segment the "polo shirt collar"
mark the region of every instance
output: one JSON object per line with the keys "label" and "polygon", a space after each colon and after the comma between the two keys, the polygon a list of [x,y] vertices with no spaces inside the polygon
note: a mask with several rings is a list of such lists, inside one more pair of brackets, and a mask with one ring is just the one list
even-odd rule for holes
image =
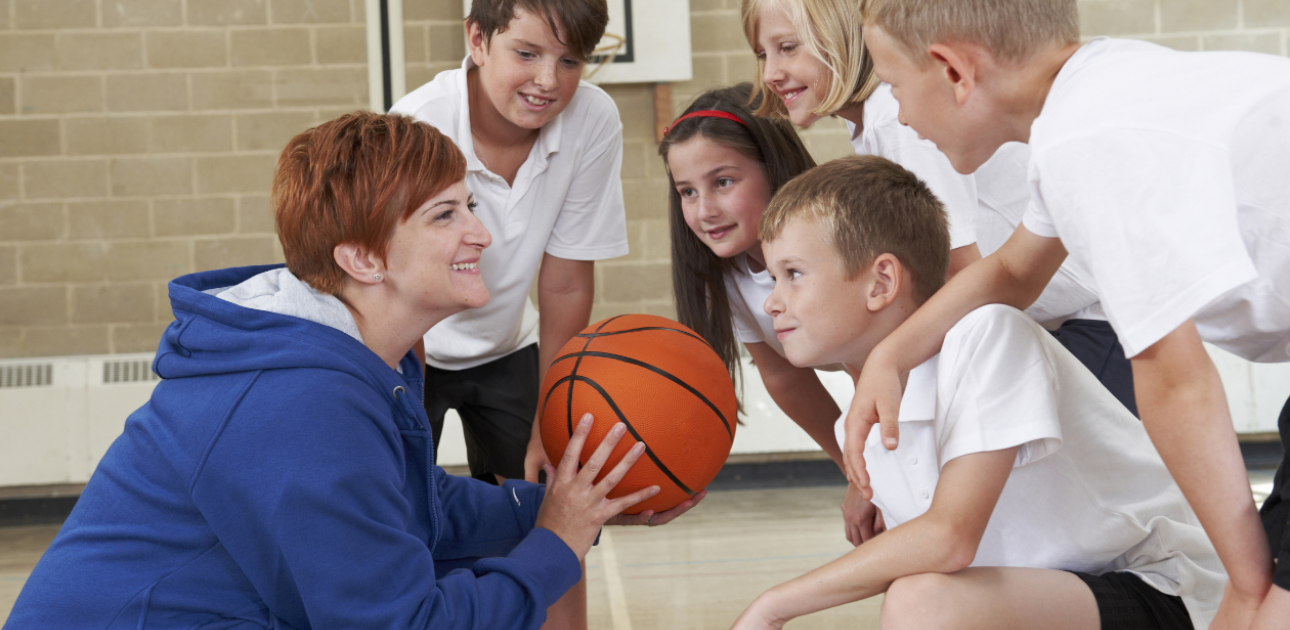
{"label": "polo shirt collar", "polygon": [[[470,70],[478,67],[468,54],[462,62],[462,71],[457,82],[460,95],[460,108],[461,116],[458,122],[457,137],[461,140],[457,143],[467,160],[467,171],[483,171],[487,168],[476,156],[473,146],[473,136],[471,131],[468,74]],[[540,129],[536,143],[537,155],[540,159],[538,166],[544,166],[549,156],[560,149],[564,118],[564,111]]]}
{"label": "polo shirt collar", "polygon": [[909,373],[899,411],[899,422],[930,421],[935,420],[937,389],[937,370],[939,353],[925,362],[914,368]]}

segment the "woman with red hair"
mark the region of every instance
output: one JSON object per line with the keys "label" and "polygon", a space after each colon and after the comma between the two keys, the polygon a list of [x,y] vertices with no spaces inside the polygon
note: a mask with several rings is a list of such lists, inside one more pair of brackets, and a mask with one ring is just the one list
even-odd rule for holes
{"label": "woman with red hair", "polygon": [[169,291],[176,320],[165,333],[152,368],[164,379],[105,455],[70,517],[24,587],[5,627],[190,628],[538,628],[548,607],[580,579],[580,562],[605,523],[661,525],[691,507],[700,496],[666,513],[624,516],[621,510],[658,492],[656,486],[612,501],[605,496],[644,450],[640,443],[597,485],[593,480],[623,431],[616,427],[580,473],[576,462],[590,424],[585,417],[557,471],[548,467],[548,487],[513,480],[500,487],[448,475],[433,464],[430,430],[421,402],[423,375],[412,345],[444,317],[488,302],[477,261],[492,239],[473,214],[462,153],[433,127],[400,116],[353,113],[300,134],[282,151],[273,185],[273,204],[287,265],[236,268],[192,274],[172,281]]}

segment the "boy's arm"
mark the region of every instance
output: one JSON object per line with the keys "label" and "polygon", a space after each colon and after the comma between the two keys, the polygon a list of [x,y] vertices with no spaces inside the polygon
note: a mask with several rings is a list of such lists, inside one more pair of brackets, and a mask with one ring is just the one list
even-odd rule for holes
{"label": "boy's arm", "polygon": [[1219,619],[1242,620],[1247,625],[1272,584],[1267,539],[1255,508],[1221,380],[1191,319],[1131,359],[1136,396],[1143,425],[1160,455],[1198,517],[1228,572],[1230,583],[1219,611]]}
{"label": "boy's arm", "polygon": [[897,418],[902,394],[902,375],[939,352],[946,332],[965,315],[986,304],[1001,303],[1024,310],[1038,298],[1066,257],[1066,250],[1059,239],[1041,237],[1029,231],[1022,223],[1000,249],[960,272],[874,349],[863,367],[846,421],[846,445],[843,456],[849,481],[859,487],[866,499],[872,496],[863,456],[863,446],[871,427],[880,422],[884,446],[894,450],[898,442]]}
{"label": "boy's arm", "polygon": [[975,243],[951,250],[947,279],[955,276],[969,265],[982,259],[978,245]]}
{"label": "boy's arm", "polygon": [[838,559],[795,579],[775,587],[759,596],[735,623],[734,627],[743,630],[758,628],[779,628],[790,619],[872,596],[885,591],[893,580],[906,576],[927,573],[953,573],[968,567],[972,562],[991,515],[1014,464],[1019,446],[1001,450],[969,454],[950,461],[942,469],[931,506],[926,513],[886,532]]}
{"label": "boy's arm", "polygon": [[[548,368],[560,349],[575,335],[588,326],[594,297],[594,261],[566,259],[544,253],[538,277],[539,339],[539,384],[544,378]],[[550,464],[541,440],[540,415],[535,418],[524,466],[526,481],[537,482],[539,472],[544,464]]]}

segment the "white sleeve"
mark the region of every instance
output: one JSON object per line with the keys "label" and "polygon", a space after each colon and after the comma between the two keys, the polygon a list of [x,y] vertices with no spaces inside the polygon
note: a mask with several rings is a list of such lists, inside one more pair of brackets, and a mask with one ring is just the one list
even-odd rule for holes
{"label": "white sleeve", "polygon": [[[1070,253],[1091,274],[1106,314],[1130,358],[1137,355],[1227,292],[1258,277],[1238,227],[1231,165],[1226,151],[1194,139],[1163,131],[1117,129],[1066,139],[1036,156],[1034,176],[1052,227]],[[1038,232],[1029,211],[1026,220],[1028,229]]]}
{"label": "white sleeve", "polygon": [[[732,275],[727,274],[725,280],[726,294],[732,317],[732,323],[735,339],[742,343],[759,343],[766,342],[762,335],[761,328],[756,319],[755,314],[751,311],[752,305],[748,304]],[[761,309],[761,304],[756,306]]]}
{"label": "white sleeve", "polygon": [[582,151],[575,175],[544,252],[558,257],[575,260],[600,260],[622,256],[628,253],[625,212],[621,178],[621,167],[623,147],[622,130],[616,107],[608,97],[599,93],[587,93],[579,96],[606,100],[589,113],[599,119],[585,123],[589,140]]}
{"label": "white sleeve", "polygon": [[880,155],[899,164],[913,173],[923,181],[943,204],[948,218],[952,250],[976,243],[976,223],[979,210],[975,178],[971,175],[964,175],[955,171],[949,160],[931,141],[920,139],[912,129],[893,121],[883,123],[883,129],[874,130],[879,134]]}
{"label": "white sleeve", "polygon": [[1014,465],[1018,467],[1037,461],[1057,451],[1062,441],[1056,388],[1060,387],[1040,341],[1047,333],[1022,312],[1002,305],[990,305],[971,312],[946,335],[939,361],[937,379],[937,405],[935,427],[941,466],[960,456],[1021,446]]}

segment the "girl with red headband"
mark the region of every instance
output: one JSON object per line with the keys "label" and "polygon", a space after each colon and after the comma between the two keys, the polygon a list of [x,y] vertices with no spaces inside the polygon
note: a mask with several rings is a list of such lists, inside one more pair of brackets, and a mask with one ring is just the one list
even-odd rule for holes
{"label": "girl with red headband", "polygon": [[[757,234],[761,216],[775,192],[792,178],[816,165],[789,121],[753,116],[752,85],[746,83],[710,91],[698,97],[667,131],[658,151],[669,171],[673,285],[679,320],[702,335],[723,358],[734,379],[740,377],[737,342],[742,342],[749,352],[769,393],[779,407],[809,434],[840,467],[842,459],[832,428],[842,412],[812,369],[795,367],[785,359],[771,321],[762,306],[775,284],[767,272]],[[857,544],[875,532],[875,510],[856,493],[849,492],[843,506],[848,538]]]}

